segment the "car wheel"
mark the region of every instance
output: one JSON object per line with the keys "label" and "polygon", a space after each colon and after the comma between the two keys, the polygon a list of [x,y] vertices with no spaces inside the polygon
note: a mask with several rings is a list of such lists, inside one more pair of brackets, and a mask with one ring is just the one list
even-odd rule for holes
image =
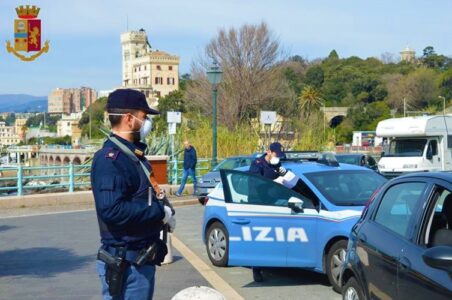
{"label": "car wheel", "polygon": [[340,240],[335,243],[330,249],[327,255],[326,264],[326,273],[331,284],[333,288],[336,292],[340,292],[339,278],[340,274],[340,269],[342,264],[345,260],[347,245],[347,240]]}
{"label": "car wheel", "polygon": [[351,277],[344,286],[342,290],[342,292],[343,300],[364,300],[364,296],[363,292],[361,288],[354,277]]}
{"label": "car wheel", "polygon": [[229,245],[229,236],[227,231],[223,224],[219,222],[215,222],[207,229],[206,247],[208,256],[213,265],[221,267],[225,267],[228,263]]}

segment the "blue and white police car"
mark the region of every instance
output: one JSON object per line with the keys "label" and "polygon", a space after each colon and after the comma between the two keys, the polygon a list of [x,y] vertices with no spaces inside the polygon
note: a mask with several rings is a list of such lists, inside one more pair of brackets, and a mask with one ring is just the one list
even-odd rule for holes
{"label": "blue and white police car", "polygon": [[249,167],[232,170],[221,170],[221,182],[209,195],[205,208],[203,224],[203,238],[209,258],[214,265],[220,266],[298,267],[304,268],[327,274],[330,282],[335,290],[341,290],[338,283],[340,267],[345,258],[348,237],[352,227],[359,218],[367,201],[377,188],[387,180],[368,168],[345,164],[340,164],[330,159],[323,159],[313,162],[305,162],[289,161],[283,162],[283,166],[290,172],[274,181],[246,172]]}

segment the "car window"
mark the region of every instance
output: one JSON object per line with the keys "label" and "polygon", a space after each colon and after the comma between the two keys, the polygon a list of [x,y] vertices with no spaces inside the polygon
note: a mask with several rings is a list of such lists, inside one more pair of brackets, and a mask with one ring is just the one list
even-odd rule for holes
{"label": "car window", "polygon": [[434,200],[430,208],[428,217],[425,219],[428,221],[425,232],[423,243],[429,247],[441,245],[445,245],[452,246],[452,195],[451,191],[445,188],[436,186],[436,188]]}
{"label": "car window", "polygon": [[391,187],[386,191],[380,203],[374,219],[374,221],[396,233],[408,239],[410,232],[408,227],[412,216],[420,200],[426,185],[426,183],[420,182],[409,182],[397,184]]}
{"label": "car window", "polygon": [[236,168],[237,166],[237,159],[233,158],[229,158],[231,159],[226,159],[219,163],[213,170],[214,171],[218,171],[221,169],[227,169],[227,170]]}
{"label": "car window", "polygon": [[431,140],[429,144],[429,149],[431,149],[432,155],[438,155],[438,151],[437,142],[436,140]]}
{"label": "car window", "polygon": [[350,164],[359,165],[359,161],[360,157],[358,156],[341,155],[337,155],[336,158],[339,163],[343,163]]}
{"label": "car window", "polygon": [[379,186],[386,182],[386,179],[380,175],[370,170],[358,170],[354,171],[350,170],[333,170],[335,171],[324,172],[308,173],[304,174],[308,179],[320,192],[328,201],[338,206],[364,206],[368,199]]}
{"label": "car window", "polygon": [[312,201],[306,197],[278,183],[263,177],[245,172],[235,171],[227,171],[221,175],[226,178],[227,186],[229,193],[225,193],[226,198],[226,202],[230,202],[238,204],[271,205],[269,206],[288,206],[288,201],[292,196],[302,200],[304,203],[303,208],[314,208]]}

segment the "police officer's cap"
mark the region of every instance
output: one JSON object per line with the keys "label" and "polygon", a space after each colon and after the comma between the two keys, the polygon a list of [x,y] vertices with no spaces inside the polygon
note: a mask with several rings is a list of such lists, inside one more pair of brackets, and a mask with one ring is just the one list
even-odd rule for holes
{"label": "police officer's cap", "polygon": [[271,144],[270,143],[269,150],[272,152],[276,153],[276,155],[280,158],[285,158],[285,155],[282,149],[282,145],[278,142],[275,142]]}
{"label": "police officer's cap", "polygon": [[152,114],[155,115],[160,113],[156,110],[150,108],[143,93],[139,91],[131,89],[117,89],[111,93],[108,97],[107,104],[107,111],[110,111],[112,109],[129,109],[140,110],[148,114]]}

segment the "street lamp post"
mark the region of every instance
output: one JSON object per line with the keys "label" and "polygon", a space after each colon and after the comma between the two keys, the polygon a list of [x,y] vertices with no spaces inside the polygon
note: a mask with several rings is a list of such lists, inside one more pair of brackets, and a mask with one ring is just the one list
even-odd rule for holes
{"label": "street lamp post", "polygon": [[445,115],[445,97],[441,96],[439,96],[437,97],[443,100],[443,115]]}
{"label": "street lamp post", "polygon": [[222,70],[215,59],[212,64],[207,71],[207,77],[212,86],[212,99],[213,103],[212,110],[212,158],[211,165],[213,169],[217,164],[217,102],[218,86],[221,81],[222,77]]}

